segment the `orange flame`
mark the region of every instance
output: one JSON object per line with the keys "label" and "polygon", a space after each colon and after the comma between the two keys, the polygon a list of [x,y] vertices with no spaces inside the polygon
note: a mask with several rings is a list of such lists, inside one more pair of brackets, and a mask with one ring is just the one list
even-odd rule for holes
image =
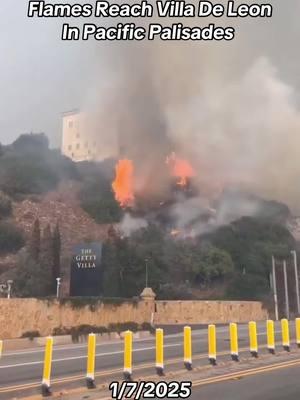
{"label": "orange flame", "polygon": [[172,175],[178,178],[177,185],[182,186],[186,186],[188,182],[188,178],[195,176],[195,172],[193,168],[189,162],[187,160],[178,158],[174,152],[169,156],[167,158],[166,163],[170,166]]}
{"label": "orange flame", "polygon": [[116,175],[114,180],[112,184],[112,187],[115,193],[115,199],[120,203],[121,207],[125,207],[132,206],[134,201],[133,182],[133,175],[134,169],[133,162],[127,159],[119,160],[115,168]]}

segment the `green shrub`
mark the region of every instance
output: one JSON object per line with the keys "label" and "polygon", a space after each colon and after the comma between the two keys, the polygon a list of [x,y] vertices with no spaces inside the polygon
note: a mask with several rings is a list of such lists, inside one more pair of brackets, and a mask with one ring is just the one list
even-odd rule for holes
{"label": "green shrub", "polygon": [[[111,174],[103,172],[108,168],[102,164],[97,167],[91,164],[87,171],[84,172],[82,176],[83,182],[82,188],[79,195],[81,203],[81,207],[95,220],[99,223],[110,223],[119,222],[123,214],[121,207],[115,199],[111,184],[113,176],[107,176]],[[110,171],[113,171],[112,166],[109,166]]]}
{"label": "green shrub", "polygon": [[37,153],[44,152],[48,150],[49,148],[49,141],[47,137],[44,133],[35,134],[31,133],[27,134],[23,134],[18,137],[12,144],[11,146],[16,152]]}
{"label": "green shrub", "polygon": [[[25,251],[21,251],[18,257],[17,264],[12,273],[11,277],[14,281],[13,288],[14,294],[18,297],[26,298],[31,297],[44,299],[45,297],[50,295],[52,291],[51,280],[51,269],[47,268],[43,263],[35,260],[29,255]],[[50,300],[49,296],[45,302],[48,306],[55,299]]]}
{"label": "green shrub", "polygon": [[71,329],[61,326],[59,327],[54,328],[52,332],[52,336],[57,336],[70,335],[71,333]]}
{"label": "green shrub", "polygon": [[43,134],[26,134],[20,136],[11,146],[7,146],[3,154],[0,158],[0,189],[14,198],[19,200],[24,195],[32,195],[44,193],[55,188],[58,183],[65,179],[78,179],[78,171],[75,163],[63,156],[56,150],[50,150],[47,137]]}
{"label": "green shrub", "polygon": [[1,158],[0,167],[2,171],[0,183],[2,190],[12,196],[15,196],[21,194],[37,194],[54,189],[60,179],[50,167],[43,156],[36,154],[29,157],[26,155],[11,155]]}
{"label": "green shrub", "polygon": [[81,206],[96,222],[105,224],[108,223],[115,223],[120,221],[122,214],[120,207],[113,197],[109,196],[108,198],[102,198],[94,200],[84,200],[81,202]]}
{"label": "green shrub", "polygon": [[22,334],[21,338],[30,338],[28,339],[32,340],[37,337],[38,337],[42,336],[40,335],[39,331],[35,330],[36,331],[27,331]]}
{"label": "green shrub", "polygon": [[264,277],[257,274],[246,273],[246,274],[241,273],[237,273],[232,280],[229,285],[226,294],[228,299],[237,300],[261,300],[269,291],[269,284],[268,280]]}
{"label": "green shrub", "polygon": [[98,326],[100,327],[94,327],[94,333],[101,334],[102,336],[102,334],[110,332],[107,330],[109,329],[103,326]]}
{"label": "green shrub", "polygon": [[171,284],[167,284],[161,285],[161,286],[158,293],[158,299],[161,300],[190,300],[194,299],[194,296],[190,287],[185,284],[175,284],[169,283]]}
{"label": "green shrub", "polygon": [[143,330],[152,331],[152,326],[148,323],[144,323],[140,326],[134,322],[127,322],[125,323],[113,323],[109,324],[108,328],[104,326],[99,326],[84,324],[71,328],[67,328],[62,326],[54,328],[52,332],[52,336],[67,335],[72,335],[72,342],[78,342],[81,335],[82,336],[86,336],[91,333],[98,334],[102,335],[102,334],[115,332],[120,333],[129,330],[133,332],[138,332],[136,331]]}
{"label": "green shrub", "polygon": [[145,322],[140,325],[140,329],[138,330],[146,331],[150,331],[150,333],[153,329],[150,323],[146,322]]}
{"label": "green shrub", "polygon": [[122,323],[120,324],[121,328],[121,332],[124,331],[125,331],[129,330],[133,332],[137,332],[139,329],[139,325],[137,323],[130,321],[131,322]]}
{"label": "green shrub", "polygon": [[84,307],[89,306],[90,311],[94,312],[98,309],[96,308],[102,304],[105,304],[119,306],[125,303],[130,303],[134,305],[136,305],[138,301],[137,299],[131,299],[107,297],[68,297],[64,298],[60,298],[59,302],[60,302],[61,305],[69,304],[73,309],[79,309]]}
{"label": "green shrub", "polygon": [[137,323],[130,321],[129,322],[123,323],[110,323],[108,327],[108,329],[110,332],[114,332],[121,333],[121,332],[129,330],[133,332],[137,332],[139,329],[139,327]]}
{"label": "green shrub", "polygon": [[91,333],[97,334],[101,334],[101,335],[108,332],[107,328],[103,326],[94,326],[86,324],[84,324],[77,327],[73,327],[69,330],[65,330],[66,334],[71,334],[73,343],[74,342],[78,342],[80,336],[86,336],[90,334]]}
{"label": "green shrub", "polygon": [[0,254],[3,254],[17,251],[23,247],[25,243],[23,236],[20,230],[14,225],[10,223],[6,222],[1,222],[0,225]]}
{"label": "green shrub", "polygon": [[62,298],[59,300],[61,305],[69,304],[72,308],[73,309],[78,309],[83,308],[87,306],[89,306],[90,311],[95,312],[98,305],[100,305],[102,301],[102,299],[98,297],[68,297],[66,298]]}

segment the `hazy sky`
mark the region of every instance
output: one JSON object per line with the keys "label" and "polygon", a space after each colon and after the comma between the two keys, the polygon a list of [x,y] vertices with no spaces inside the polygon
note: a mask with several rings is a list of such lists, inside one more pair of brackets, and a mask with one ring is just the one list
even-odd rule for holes
{"label": "hazy sky", "polygon": [[[61,136],[61,112],[81,106],[89,94],[95,78],[105,81],[106,77],[105,72],[110,65],[102,59],[102,48],[114,48],[116,52],[120,47],[110,43],[90,42],[60,42],[60,32],[61,20],[49,19],[27,19],[28,0],[0,1],[0,53],[1,57],[0,68],[0,142],[9,143],[21,133],[32,131],[37,132],[45,132],[51,140],[52,145],[59,146]],[[299,18],[300,14],[300,0],[273,0],[274,8],[274,17],[270,21],[244,21],[237,32],[240,47],[245,42],[249,59],[261,56],[267,56],[278,70],[282,80],[295,88],[298,97],[300,90],[300,55],[299,50],[300,28]],[[231,68],[227,61],[225,68]],[[228,42],[227,46],[234,45]],[[197,46],[202,46],[201,41]]]}

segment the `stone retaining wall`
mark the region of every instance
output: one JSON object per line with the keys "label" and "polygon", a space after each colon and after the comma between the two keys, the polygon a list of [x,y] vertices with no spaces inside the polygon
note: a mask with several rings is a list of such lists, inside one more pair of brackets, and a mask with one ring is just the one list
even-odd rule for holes
{"label": "stone retaining wall", "polygon": [[0,339],[20,338],[23,333],[30,331],[38,331],[41,336],[51,335],[54,328],[63,327],[77,327],[83,324],[108,327],[110,323],[123,323],[131,321],[141,324],[145,322],[153,322],[157,325],[180,324],[204,324],[213,323],[246,322],[250,320],[264,320],[268,317],[267,312],[260,302],[218,301],[165,301],[143,300],[136,302],[125,302],[121,304],[96,304],[91,307],[88,305],[76,308],[70,303],[61,304],[57,301],[30,299],[0,299]]}

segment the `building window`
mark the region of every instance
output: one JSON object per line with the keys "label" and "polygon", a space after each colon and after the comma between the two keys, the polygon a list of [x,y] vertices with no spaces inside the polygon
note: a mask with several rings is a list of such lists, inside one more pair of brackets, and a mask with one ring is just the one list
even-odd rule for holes
{"label": "building window", "polygon": [[76,138],[80,138],[80,134],[78,132],[76,135]]}
{"label": "building window", "polygon": [[76,149],[79,149],[80,148],[80,144],[78,143],[77,142]]}
{"label": "building window", "polygon": [[88,152],[89,156],[91,153],[91,151],[89,149]]}
{"label": "building window", "polygon": [[72,149],[72,145],[69,145],[68,148],[69,151],[73,150]]}
{"label": "building window", "polygon": [[74,158],[74,153],[73,154],[72,152],[71,157]]}
{"label": "building window", "polygon": [[71,119],[68,124],[69,128],[73,128],[73,122]]}

